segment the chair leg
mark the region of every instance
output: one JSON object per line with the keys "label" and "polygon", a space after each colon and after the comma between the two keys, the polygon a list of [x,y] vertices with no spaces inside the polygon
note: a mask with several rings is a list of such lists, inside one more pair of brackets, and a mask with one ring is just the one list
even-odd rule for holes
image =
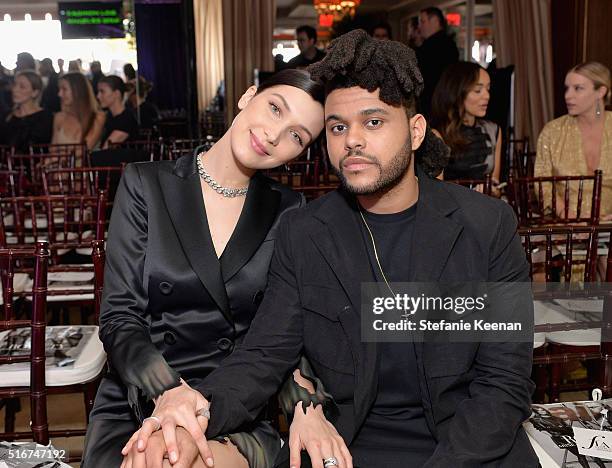
{"label": "chair leg", "polygon": [[550,374],[549,393],[550,403],[555,403],[559,402],[560,396],[560,389],[559,391],[560,384],[561,374],[562,376],[563,365],[559,363],[554,363],[550,365]]}
{"label": "chair leg", "polygon": [[95,398],[99,384],[99,380],[97,379],[85,385],[83,393],[85,409],[86,423],[87,424],[89,423],[89,419],[90,413],[93,408]]}
{"label": "chair leg", "polygon": [[20,399],[18,398],[11,398],[6,400],[5,411],[5,427],[4,429],[5,433],[10,433],[15,432],[15,427],[16,413],[21,410]]}
{"label": "chair leg", "polygon": [[536,385],[536,389],[533,396],[533,403],[545,403],[545,398],[547,387],[547,378],[548,374],[547,370],[547,366],[543,364],[539,364],[534,366],[533,371],[533,379]]}

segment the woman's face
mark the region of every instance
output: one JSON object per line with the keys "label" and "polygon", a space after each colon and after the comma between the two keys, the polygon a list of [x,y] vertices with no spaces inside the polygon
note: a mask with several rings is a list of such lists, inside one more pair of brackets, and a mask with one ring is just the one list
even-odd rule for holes
{"label": "woman's face", "polygon": [[118,101],[121,97],[119,92],[114,90],[106,83],[98,83],[98,88],[97,97],[100,103],[101,107],[105,109],[109,108]]}
{"label": "woman's face", "polygon": [[37,98],[39,94],[40,90],[34,90],[30,82],[26,77],[22,76],[18,76],[15,80],[12,90],[12,97],[13,101],[16,105],[20,105]]}
{"label": "woman's face", "polygon": [[59,90],[58,95],[60,99],[62,107],[64,107],[72,105],[73,99],[72,91],[69,83],[65,80],[60,79],[58,86]]}
{"label": "woman's face", "polygon": [[594,113],[594,109],[598,100],[602,99],[606,89],[603,87],[598,90],[595,89],[593,81],[579,73],[569,72],[565,79],[565,100],[569,115],[575,116],[592,112]]}
{"label": "woman's face", "polygon": [[238,104],[240,111],[230,128],[232,151],[239,163],[245,167],[257,170],[277,167],[299,156],[304,150],[319,134],[323,127],[323,106],[299,88],[287,85],[279,85],[266,89],[255,96],[256,88],[252,87],[243,95]]}
{"label": "woman's face", "polygon": [[464,102],[464,110],[466,115],[481,118],[485,116],[490,98],[490,78],[488,73],[484,70],[480,68],[478,81],[469,91]]}

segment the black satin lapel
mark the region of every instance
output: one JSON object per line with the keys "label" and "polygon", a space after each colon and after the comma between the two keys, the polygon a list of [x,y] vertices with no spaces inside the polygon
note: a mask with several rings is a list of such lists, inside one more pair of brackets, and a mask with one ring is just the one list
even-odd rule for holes
{"label": "black satin lapel", "polygon": [[251,179],[244,206],[236,226],[220,258],[222,275],[225,282],[235,275],[251,258],[264,240],[276,218],[280,203],[280,192],[273,190],[267,182],[261,177],[257,175]]}
{"label": "black satin lapel", "polygon": [[203,201],[199,176],[195,174],[182,178],[170,173],[161,172],[160,180],[164,198],[169,214],[189,263],[228,321],[233,323],[224,282],[221,273],[220,263],[216,255],[210,234]]}

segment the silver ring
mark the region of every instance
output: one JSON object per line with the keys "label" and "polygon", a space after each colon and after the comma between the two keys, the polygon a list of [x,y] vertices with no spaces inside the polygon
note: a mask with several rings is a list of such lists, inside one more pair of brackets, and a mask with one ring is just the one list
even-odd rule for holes
{"label": "silver ring", "polygon": [[160,430],[161,426],[161,421],[158,417],[154,416],[149,416],[151,417],[146,418],[143,420],[143,424],[148,420],[153,420],[155,421],[157,425],[153,432]]}
{"label": "silver ring", "polygon": [[323,462],[324,468],[326,468],[334,466],[339,466],[338,461],[335,457],[330,457],[323,460]]}
{"label": "silver ring", "polygon": [[205,418],[210,420],[211,414],[209,409],[204,407],[196,411],[195,415],[196,417],[200,416],[205,417]]}

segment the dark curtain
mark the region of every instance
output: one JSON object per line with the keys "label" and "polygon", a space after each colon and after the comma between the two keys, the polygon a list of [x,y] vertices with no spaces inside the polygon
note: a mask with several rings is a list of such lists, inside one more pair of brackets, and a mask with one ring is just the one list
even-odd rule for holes
{"label": "dark curtain", "polygon": [[148,99],[157,104],[160,109],[187,109],[187,67],[185,61],[186,56],[181,3],[168,3],[158,4],[142,2],[135,4],[136,34],[138,69],[139,74],[154,84]]}

